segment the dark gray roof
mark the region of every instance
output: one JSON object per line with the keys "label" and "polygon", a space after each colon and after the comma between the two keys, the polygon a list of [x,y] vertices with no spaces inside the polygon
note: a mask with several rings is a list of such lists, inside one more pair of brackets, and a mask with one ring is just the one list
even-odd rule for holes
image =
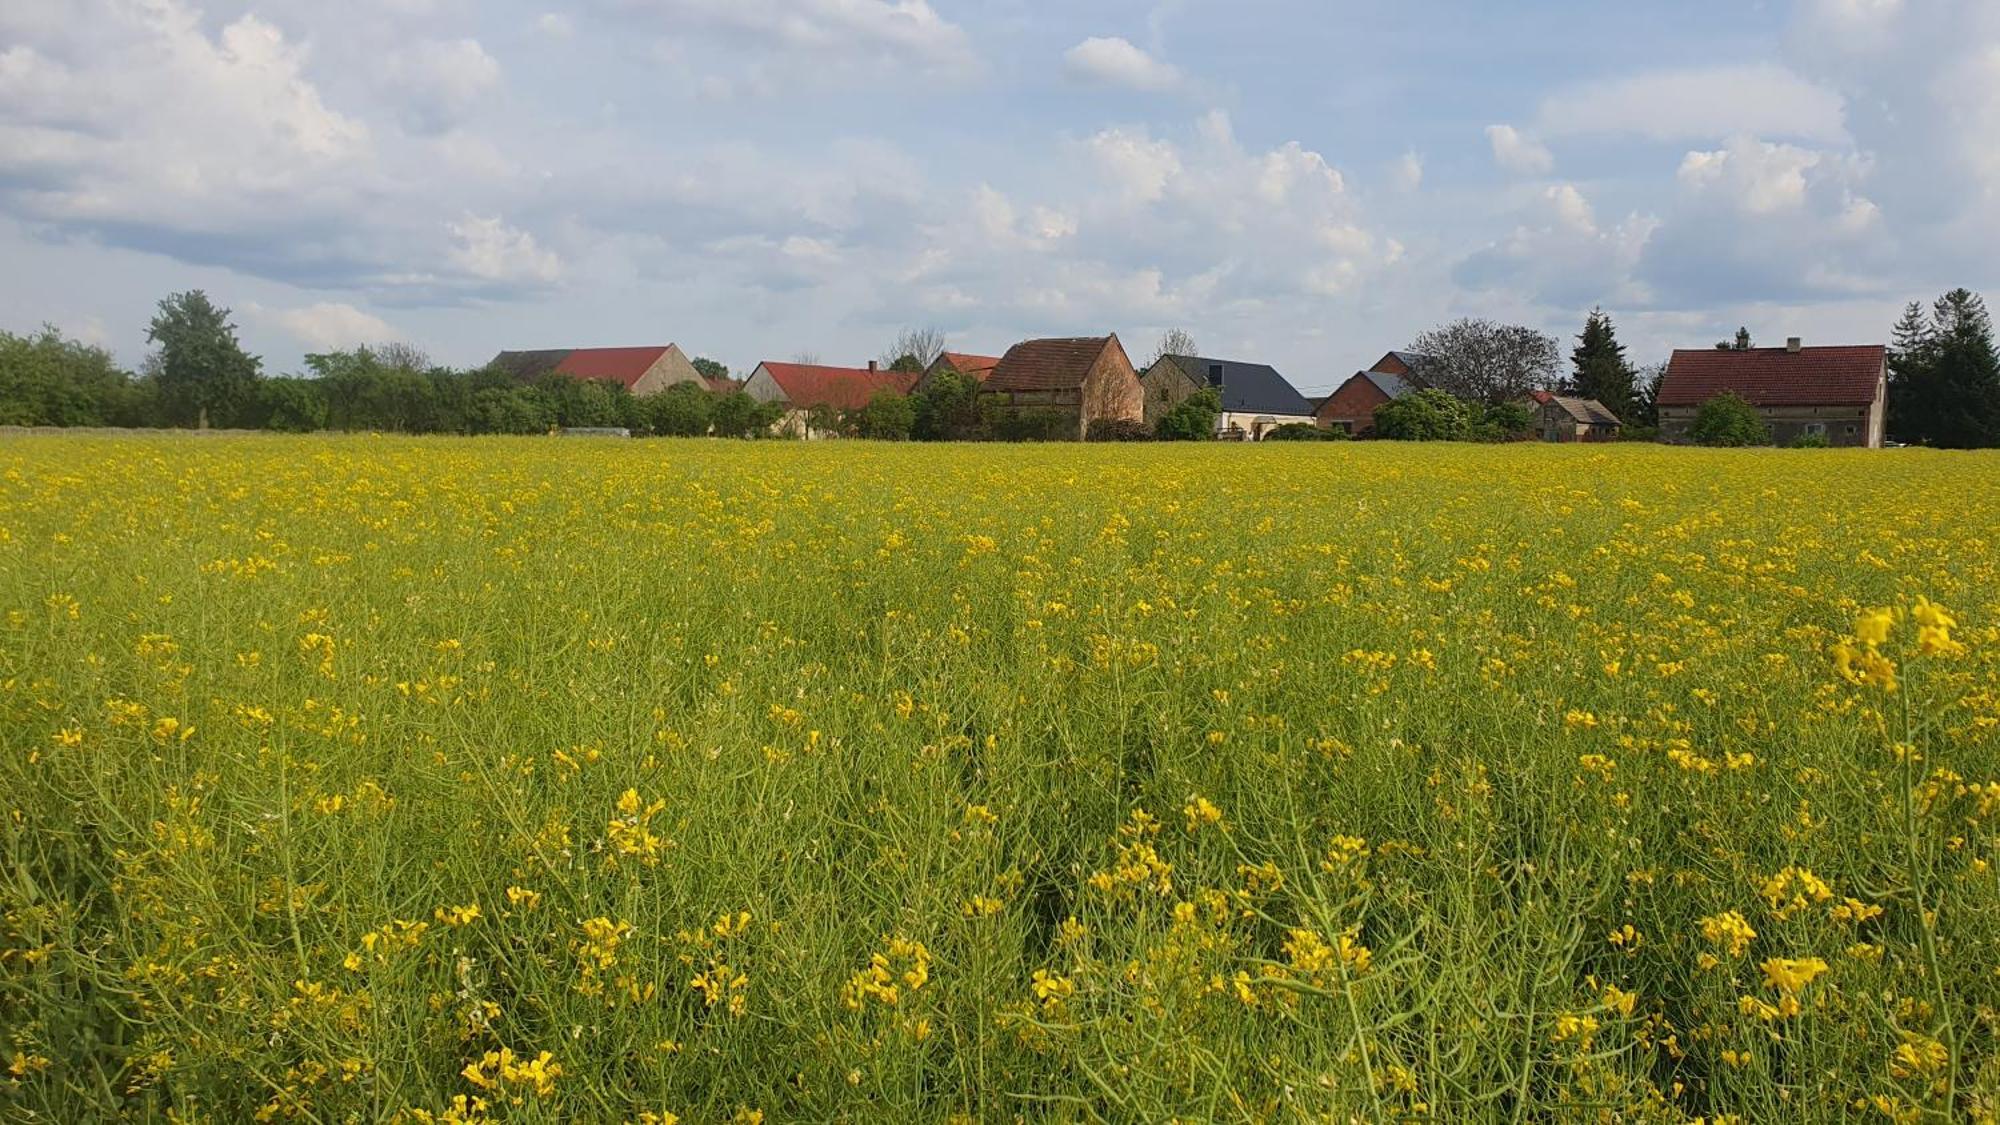
{"label": "dark gray roof", "polygon": [[1270,365],[1196,357],[1166,356],[1199,386],[1216,386],[1221,394],[1224,412],[1281,416],[1311,416],[1314,412],[1313,405]]}
{"label": "dark gray roof", "polygon": [[1399,399],[1415,392],[1420,389],[1417,385],[1400,376],[1388,373],[1368,371],[1359,373],[1360,377],[1365,378],[1371,382],[1385,395],[1392,399]]}
{"label": "dark gray roof", "polygon": [[489,366],[522,381],[534,380],[554,372],[576,349],[558,349],[554,350],[520,351],[503,351],[496,356]]}

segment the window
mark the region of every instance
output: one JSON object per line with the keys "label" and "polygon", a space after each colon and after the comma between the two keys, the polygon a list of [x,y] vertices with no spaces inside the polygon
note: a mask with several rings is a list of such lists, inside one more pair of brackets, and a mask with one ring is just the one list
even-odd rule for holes
{"label": "window", "polygon": [[[1827,428],[1825,423],[1817,422],[1804,424],[1804,434],[1811,436],[1825,436],[1827,432]],[[1852,429],[1848,430],[1851,434]]]}

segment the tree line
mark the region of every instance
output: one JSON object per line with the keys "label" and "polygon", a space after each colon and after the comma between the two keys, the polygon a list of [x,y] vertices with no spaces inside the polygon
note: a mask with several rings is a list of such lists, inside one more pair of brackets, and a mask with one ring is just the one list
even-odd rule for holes
{"label": "tree line", "polygon": [[[303,375],[269,377],[242,346],[227,311],[197,289],[162,299],[146,333],[153,350],[137,374],[121,369],[107,351],[63,337],[53,326],[23,337],[0,331],[0,425],[375,431],[420,434],[537,434],[559,428],[617,427],[642,435],[747,437],[768,435],[786,408],[689,383],[640,399],[621,385],[553,375],[524,382],[508,371],[436,367],[417,349],[398,344],[310,355]],[[1635,368],[1608,312],[1590,312],[1563,371],[1557,338],[1526,327],[1467,318],[1421,333],[1406,350],[1428,356],[1424,390],[1383,406],[1375,415],[1378,436],[1400,440],[1515,440],[1535,422],[1523,400],[1540,389],[1598,401],[1624,421],[1628,441],[1657,437],[1657,394],[1666,364]],[[1888,433],[1898,442],[1953,448],[2000,447],[2000,372],[1990,316],[1980,296],[1958,288],[1926,307],[1913,302],[1893,330],[1890,352]],[[884,440],[1056,440],[1074,423],[1050,411],[995,412],[969,377],[941,369],[909,396],[884,392],[857,409],[812,408],[804,421],[815,432]],[[1204,388],[1153,423],[1105,423],[1092,428],[1092,440],[1203,440],[1213,437],[1222,402]],[[1705,406],[1690,435],[1705,445],[1768,445],[1770,433],[1755,410],[1736,396],[1722,396]],[[882,356],[887,369],[921,373],[945,351],[945,336],[935,329],[909,329]],[[1161,337],[1159,355],[1196,355],[1194,338],[1178,328]],[[1716,347],[1749,351],[1756,343],[1745,327]],[[728,377],[725,365],[700,357],[692,362],[705,377]],[[1280,438],[1327,437],[1290,426]]]}

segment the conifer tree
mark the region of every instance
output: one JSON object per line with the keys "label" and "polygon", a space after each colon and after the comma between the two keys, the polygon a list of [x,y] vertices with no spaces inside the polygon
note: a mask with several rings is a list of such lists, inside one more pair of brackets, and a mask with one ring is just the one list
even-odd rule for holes
{"label": "conifer tree", "polygon": [[1578,397],[1597,400],[1621,419],[1630,421],[1633,417],[1635,402],[1635,372],[1627,359],[1624,346],[1617,340],[1615,326],[1610,316],[1600,308],[1591,312],[1572,356],[1574,372],[1571,382]]}

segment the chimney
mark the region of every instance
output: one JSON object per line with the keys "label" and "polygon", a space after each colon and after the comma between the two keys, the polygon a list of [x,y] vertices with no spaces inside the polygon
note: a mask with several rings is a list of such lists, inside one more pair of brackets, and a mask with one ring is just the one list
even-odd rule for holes
{"label": "chimney", "polygon": [[874,375],[878,374],[878,361],[874,360],[870,360],[868,364],[868,371],[870,375]]}
{"label": "chimney", "polygon": [[1802,353],[1803,343],[1802,338],[1798,337],[1790,337],[1787,342],[1787,351],[1791,354],[1796,355]]}

